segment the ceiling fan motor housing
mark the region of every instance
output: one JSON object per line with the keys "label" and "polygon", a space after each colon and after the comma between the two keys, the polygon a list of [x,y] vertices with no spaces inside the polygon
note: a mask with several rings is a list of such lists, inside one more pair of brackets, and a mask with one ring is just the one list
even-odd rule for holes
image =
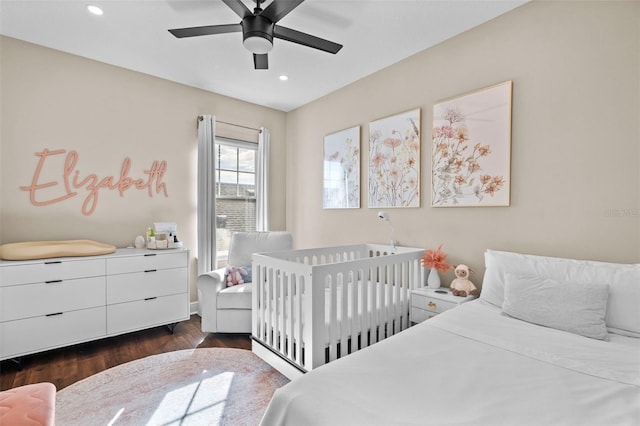
{"label": "ceiling fan motor housing", "polygon": [[253,54],[254,64],[255,69],[268,70],[268,52],[272,50],[274,37],[290,42],[335,54],[341,49],[342,45],[305,33],[281,26],[277,24],[281,19],[306,0],[272,0],[264,10],[260,7],[264,0],[252,0],[257,4],[252,12],[248,9],[243,0],[221,0],[241,19],[241,23],[170,29],[170,33],[179,38],[238,32],[242,30],[244,47]]}
{"label": "ceiling fan motor housing", "polygon": [[259,15],[245,17],[242,22],[243,36],[243,43],[251,52],[258,54],[263,54],[268,52],[273,47],[273,39],[274,23],[268,19]]}

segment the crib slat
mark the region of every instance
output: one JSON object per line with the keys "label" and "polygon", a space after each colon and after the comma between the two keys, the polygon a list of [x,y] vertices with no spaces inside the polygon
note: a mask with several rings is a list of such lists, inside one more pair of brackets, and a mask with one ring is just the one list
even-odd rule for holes
{"label": "crib slat", "polygon": [[276,345],[273,327],[273,320],[275,307],[273,301],[274,303],[273,294],[274,279],[273,272],[273,267],[267,269],[267,274],[268,280],[266,284],[266,317],[267,341],[271,347],[277,350]]}
{"label": "crib slat", "polygon": [[[404,289],[404,298],[402,306],[402,311],[404,319],[404,329],[410,328],[410,292],[412,288],[412,282],[418,277],[414,277],[414,262],[408,261],[407,260],[406,266],[403,272],[404,273],[403,282],[405,282]],[[417,260],[415,263],[419,263]]]}
{"label": "crib slat", "polygon": [[383,338],[389,337],[392,333],[392,324],[394,317],[394,313],[392,308],[393,302],[392,296],[393,284],[393,279],[394,265],[390,264],[385,266],[387,279],[384,287],[386,295],[386,302],[384,306],[385,316],[384,320],[385,328],[385,333]]}
{"label": "crib slat", "polygon": [[266,327],[266,323],[268,310],[266,298],[266,280],[268,279],[267,275],[267,268],[263,266],[260,268],[261,272],[261,291],[260,295],[261,299],[261,316],[262,314],[261,323],[261,332],[260,336],[263,341],[266,337],[268,332]]}
{"label": "crib slat", "polygon": [[266,326],[267,317],[268,311],[268,303],[266,299],[266,280],[268,279],[267,274],[267,267],[260,267],[262,275],[261,281],[262,287],[260,296],[262,299],[262,308],[261,315],[262,313],[261,326],[261,333],[260,335],[263,340],[267,338],[267,334],[268,332]]}
{"label": "crib slat", "polygon": [[386,321],[386,311],[385,304],[386,302],[384,282],[386,277],[386,272],[384,268],[380,266],[378,266],[379,271],[378,274],[380,278],[377,285],[378,297],[378,332],[377,341],[383,340],[384,332],[383,328]]}
{"label": "crib slat", "polygon": [[286,344],[286,352],[287,358],[293,360],[294,355],[293,351],[294,335],[294,326],[295,288],[295,275],[291,274],[288,278],[287,295],[285,311],[285,336],[287,337]]}
{"label": "crib slat", "polygon": [[359,350],[358,343],[358,336],[361,335],[361,326],[362,324],[358,307],[358,302],[361,298],[361,292],[362,282],[360,278],[360,270],[355,270],[350,277],[352,290],[350,305],[351,316],[349,324],[349,333],[351,337],[351,349],[349,353],[352,353]]}
{"label": "crib slat", "polygon": [[[305,300],[304,308],[305,320],[304,334],[305,352],[305,365],[308,369],[312,369],[324,364],[326,359],[325,355],[326,341],[325,302],[325,279],[332,271],[327,271],[321,265],[317,265],[311,275],[311,282],[309,288],[309,295]],[[306,326],[310,323],[310,327]]]}
{"label": "crib slat", "polygon": [[407,321],[406,314],[408,311],[408,307],[407,298],[408,294],[407,289],[407,281],[406,281],[408,277],[407,273],[409,268],[409,262],[402,262],[400,266],[399,275],[400,275],[399,280],[401,284],[398,286],[399,290],[399,299],[396,304],[397,310],[397,319],[398,317],[397,326],[399,331],[406,329],[408,323]]}
{"label": "crib slat", "polygon": [[389,308],[390,324],[388,327],[388,336],[395,334],[398,330],[399,317],[399,313],[398,304],[400,303],[399,278],[398,271],[400,266],[398,263],[394,263],[391,268],[391,271],[393,284],[390,288],[391,298],[392,296],[392,301]]}
{"label": "crib slat", "polygon": [[349,304],[349,296],[350,288],[352,285],[348,272],[344,272],[340,274],[341,287],[339,287],[341,292],[341,301],[340,305],[336,311],[341,310],[340,321],[338,325],[340,348],[340,357],[346,356],[348,353],[348,342],[349,332],[351,328],[349,324],[350,320],[348,312]]}
{"label": "crib slat", "polygon": [[403,297],[402,306],[402,329],[407,329],[410,325],[409,317],[410,313],[410,300],[411,282],[413,275],[412,270],[413,266],[413,262],[409,261],[406,261],[403,270]]}
{"label": "crib slat", "polygon": [[254,274],[253,283],[254,288],[252,295],[252,335],[258,338],[262,339],[262,310],[260,294],[262,290],[262,280],[261,265],[257,263],[253,265]]}
{"label": "crib slat", "polygon": [[278,310],[277,287],[277,277],[275,268],[270,268],[269,274],[271,277],[270,285],[269,289],[270,293],[269,299],[271,304],[271,308],[269,312],[270,320],[270,333],[272,337],[272,344],[277,350],[278,346],[278,335],[277,331]]}
{"label": "crib slat", "polygon": [[336,286],[337,282],[336,278],[332,275],[328,275],[327,291],[325,303],[329,304],[326,306],[324,312],[329,316],[325,319],[328,321],[328,333],[327,337],[329,362],[337,359],[337,343],[335,339],[337,327],[337,313],[336,309],[338,305],[337,302],[337,290]]}
{"label": "crib slat", "polygon": [[359,301],[360,307],[360,325],[361,323],[360,331],[361,335],[360,342],[360,347],[364,348],[369,345],[368,336],[368,330],[370,329],[369,306],[369,284],[371,281],[370,270],[363,270],[363,275],[361,279],[362,285],[362,295]]}
{"label": "crib slat", "polygon": [[371,317],[370,338],[370,343],[373,344],[378,342],[378,331],[380,323],[379,294],[379,289],[377,284],[380,279],[380,272],[377,266],[373,275],[375,276],[375,281],[372,281],[371,300]]}
{"label": "crib slat", "polygon": [[283,291],[284,277],[279,269],[274,271],[275,277],[275,287],[274,291],[275,295],[275,313],[276,317],[274,318],[275,330],[275,335],[277,336],[278,348],[281,354],[286,355],[285,342],[285,337],[284,320],[285,312],[284,308],[285,298],[285,292]]}
{"label": "crib slat", "polygon": [[303,302],[302,295],[306,291],[305,286],[307,285],[304,276],[298,276],[297,286],[294,315],[291,321],[294,331],[292,334],[295,342],[295,362],[302,367],[303,363],[303,343],[304,345],[302,329],[303,331],[303,320],[302,311],[303,307],[302,302]]}

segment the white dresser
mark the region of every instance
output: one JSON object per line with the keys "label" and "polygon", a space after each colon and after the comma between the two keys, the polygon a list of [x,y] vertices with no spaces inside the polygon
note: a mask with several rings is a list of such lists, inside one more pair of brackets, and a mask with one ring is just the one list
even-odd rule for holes
{"label": "white dresser", "polygon": [[166,250],[118,249],[115,253],[101,256],[60,258],[24,261],[0,261],[0,359],[16,358],[33,353],[161,325],[169,325],[171,329],[179,322],[189,318],[189,251],[185,249]]}

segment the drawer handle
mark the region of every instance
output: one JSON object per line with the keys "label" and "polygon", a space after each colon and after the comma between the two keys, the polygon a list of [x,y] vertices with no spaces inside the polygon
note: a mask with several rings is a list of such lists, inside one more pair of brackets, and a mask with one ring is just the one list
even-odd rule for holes
{"label": "drawer handle", "polygon": [[155,269],[152,269],[148,270],[143,271],[146,273],[153,272],[157,272],[157,270]]}
{"label": "drawer handle", "polygon": [[158,254],[154,253],[146,253],[148,254],[144,254],[144,256],[155,256]]}
{"label": "drawer handle", "polygon": [[64,280],[48,280],[50,281],[45,281],[45,284],[60,283]]}
{"label": "drawer handle", "polygon": [[47,261],[43,263],[46,265],[53,264],[60,264],[63,262],[61,261]]}
{"label": "drawer handle", "polygon": [[63,314],[63,312],[56,312],[58,313],[54,313],[46,314],[45,316],[47,317],[58,316]]}
{"label": "drawer handle", "polygon": [[428,306],[430,307],[428,308],[435,309],[436,309],[436,303],[432,302],[434,301],[429,301]]}
{"label": "drawer handle", "polygon": [[157,297],[150,297],[148,298],[143,299],[146,301],[157,299]]}

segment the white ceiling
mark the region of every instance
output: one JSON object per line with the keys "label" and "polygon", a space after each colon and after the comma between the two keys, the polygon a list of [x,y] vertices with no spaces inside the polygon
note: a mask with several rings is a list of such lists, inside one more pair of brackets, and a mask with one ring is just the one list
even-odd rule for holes
{"label": "white ceiling", "polygon": [[[348,84],[524,4],[526,0],[307,0],[280,21],[280,25],[343,44],[342,50],[335,55],[277,39],[269,56],[269,70],[254,70],[252,55],[242,46],[242,33],[235,33],[179,39],[173,37],[167,29],[207,25],[238,23],[241,19],[220,0],[41,0],[0,0],[0,33],[4,35],[251,102],[284,111],[289,111],[323,96]],[[85,9],[88,4],[95,4],[104,10],[104,16],[94,16]],[[252,11],[256,4],[251,0],[243,0]],[[290,79],[285,82],[278,80],[284,73]]]}

